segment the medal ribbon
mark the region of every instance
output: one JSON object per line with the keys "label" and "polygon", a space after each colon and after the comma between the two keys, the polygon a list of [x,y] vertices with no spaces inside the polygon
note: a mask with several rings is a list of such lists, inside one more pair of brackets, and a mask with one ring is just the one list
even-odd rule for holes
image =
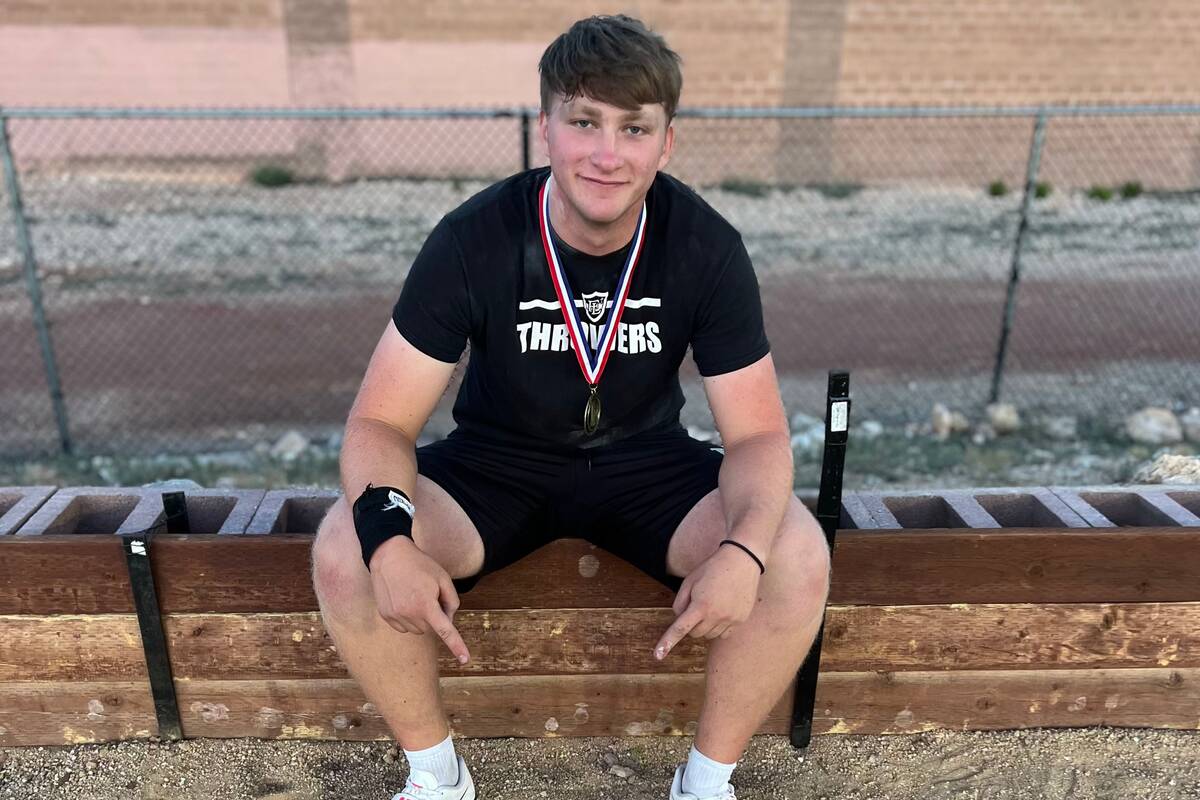
{"label": "medal ribbon", "polygon": [[597,349],[594,353],[585,336],[582,325],[566,275],[552,240],[549,215],[549,188],[551,179],[549,175],[541,190],[539,201],[539,222],[547,263],[562,312],[582,372],[589,385],[595,387],[599,382],[615,340],[619,322],[627,300],[633,273],[640,256],[646,222],[646,207],[643,201],[633,242],[619,280],[612,310],[601,333]]}

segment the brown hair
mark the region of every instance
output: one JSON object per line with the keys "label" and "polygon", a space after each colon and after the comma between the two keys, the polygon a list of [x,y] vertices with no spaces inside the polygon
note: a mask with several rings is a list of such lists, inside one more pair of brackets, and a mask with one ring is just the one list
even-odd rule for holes
{"label": "brown hair", "polygon": [[639,20],[623,15],[604,15],[579,20],[547,47],[539,63],[541,108],[548,113],[554,97],[561,96],[568,101],[584,94],[597,100],[628,110],[637,110],[642,104],[661,103],[670,122],[677,109],[682,82],[679,56],[668,47],[663,37],[651,31]]}

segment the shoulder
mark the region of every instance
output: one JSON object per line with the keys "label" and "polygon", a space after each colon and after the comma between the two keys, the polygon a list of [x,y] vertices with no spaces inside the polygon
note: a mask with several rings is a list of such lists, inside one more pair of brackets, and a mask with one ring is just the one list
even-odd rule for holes
{"label": "shoulder", "polygon": [[540,186],[549,168],[541,168],[521,172],[490,185],[469,198],[445,216],[445,221],[460,237],[465,235],[470,239],[492,232],[499,234],[517,228],[523,227]]}
{"label": "shoulder", "polygon": [[718,257],[726,256],[741,238],[737,229],[706,201],[691,187],[673,176],[660,172],[652,185],[649,198],[654,219],[665,226],[669,236],[673,242],[686,241],[689,250],[703,252]]}

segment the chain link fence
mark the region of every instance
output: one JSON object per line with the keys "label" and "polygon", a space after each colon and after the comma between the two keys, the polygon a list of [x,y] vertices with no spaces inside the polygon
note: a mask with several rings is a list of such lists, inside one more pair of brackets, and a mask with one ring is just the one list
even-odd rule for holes
{"label": "chain link fence", "polygon": [[[339,432],[413,256],[439,217],[494,180],[543,161],[532,110],[88,110],[0,109],[5,177],[0,195],[0,458],[69,452],[143,454],[232,448],[294,429],[316,439]],[[927,418],[934,401],[977,413],[993,398],[1049,413],[1123,415],[1145,404],[1198,404],[1200,391],[1200,107],[1120,109],[694,109],[681,112],[671,172],[692,185],[741,231],[758,272],[774,354],[788,410],[822,413],[827,369],[850,368],[856,417],[896,422]],[[685,361],[686,421],[704,426],[707,415],[695,371]],[[448,430],[453,387],[430,425],[435,435]]]}

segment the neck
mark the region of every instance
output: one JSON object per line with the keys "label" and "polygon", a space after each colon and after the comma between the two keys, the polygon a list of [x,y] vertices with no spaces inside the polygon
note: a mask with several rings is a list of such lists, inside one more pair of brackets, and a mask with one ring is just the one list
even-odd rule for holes
{"label": "neck", "polygon": [[556,235],[572,248],[590,255],[605,255],[621,248],[633,238],[642,206],[637,203],[618,219],[610,223],[600,224],[592,223],[576,214],[558,190],[556,182],[551,178],[549,192],[550,223]]}

